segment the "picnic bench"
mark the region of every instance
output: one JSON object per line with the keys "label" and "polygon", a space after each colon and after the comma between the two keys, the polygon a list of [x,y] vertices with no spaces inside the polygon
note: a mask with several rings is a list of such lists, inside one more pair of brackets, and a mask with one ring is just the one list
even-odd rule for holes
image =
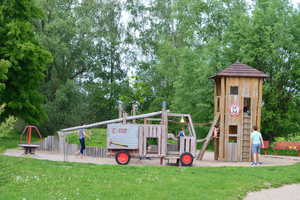
{"label": "picnic bench", "polygon": [[300,156],[300,142],[295,142],[279,141],[281,142],[276,142],[274,147],[272,148],[275,150],[275,154],[279,153],[278,152],[278,150],[293,150],[298,151],[298,156]]}
{"label": "picnic bench", "polygon": [[41,145],[27,144],[19,144],[20,147],[24,147],[22,148],[26,151],[23,153],[28,154],[35,154],[35,150]]}
{"label": "picnic bench", "polygon": [[268,152],[270,145],[269,141],[265,140],[263,140],[263,145],[264,143],[263,147],[264,146],[262,149],[264,153],[264,155],[265,155],[269,154],[269,150]]}

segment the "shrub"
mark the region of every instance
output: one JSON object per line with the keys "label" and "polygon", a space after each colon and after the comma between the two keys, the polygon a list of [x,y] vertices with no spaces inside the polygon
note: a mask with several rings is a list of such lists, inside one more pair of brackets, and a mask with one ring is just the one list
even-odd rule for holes
{"label": "shrub", "polygon": [[[5,137],[9,136],[9,135],[14,129],[14,125],[17,120],[14,116],[9,116],[9,117],[5,119],[5,121],[0,124],[0,137]],[[2,104],[0,107],[0,115],[4,112],[5,108],[5,104]]]}

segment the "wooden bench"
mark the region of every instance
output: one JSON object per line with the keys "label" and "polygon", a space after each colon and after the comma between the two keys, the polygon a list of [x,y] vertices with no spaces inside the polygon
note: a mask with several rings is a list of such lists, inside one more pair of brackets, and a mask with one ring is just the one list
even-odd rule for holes
{"label": "wooden bench", "polygon": [[266,140],[263,141],[264,147],[262,149],[264,153],[264,155],[265,155],[269,154],[269,150],[268,152],[270,145],[269,141],[264,141]]}
{"label": "wooden bench", "polygon": [[41,145],[27,144],[19,144],[20,147],[24,147],[22,148],[26,151],[23,153],[28,154],[35,154],[35,150]]}
{"label": "wooden bench", "polygon": [[300,156],[300,142],[293,142],[279,141],[281,142],[276,142],[274,147],[272,148],[275,150],[275,154],[279,153],[276,151],[278,150],[291,150],[298,151],[298,156]]}

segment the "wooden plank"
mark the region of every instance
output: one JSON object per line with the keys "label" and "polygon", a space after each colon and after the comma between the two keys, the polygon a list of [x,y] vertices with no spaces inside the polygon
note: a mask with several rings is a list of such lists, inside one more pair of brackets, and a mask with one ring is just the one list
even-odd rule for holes
{"label": "wooden plank", "polygon": [[217,105],[218,107],[217,98],[218,98],[217,95],[217,84],[215,81],[214,88],[214,117],[216,115],[217,111]]}
{"label": "wooden plank", "polygon": [[183,152],[184,153],[185,139],[184,137],[180,137],[180,156]]}
{"label": "wooden plank", "polygon": [[170,117],[189,117],[190,115],[189,114],[185,114],[173,113],[167,113],[167,116]]}
{"label": "wooden plank", "polygon": [[219,160],[224,160],[224,146],[225,134],[224,136],[225,130],[225,121],[226,105],[225,107],[226,99],[226,88],[225,77],[221,77],[221,89],[220,106],[220,130],[219,147],[219,157],[218,155]]}
{"label": "wooden plank", "polygon": [[191,128],[192,132],[192,137],[193,135],[196,139],[196,133],[194,128],[192,119],[191,115],[188,115],[189,124]]}
{"label": "wooden plank", "polygon": [[144,138],[143,145],[144,143],[143,148],[143,155],[146,155],[147,151],[147,139],[149,135],[149,126],[144,126]]}
{"label": "wooden plank", "polygon": [[256,122],[257,111],[258,101],[258,91],[259,79],[257,78],[250,80],[252,81],[252,85],[251,83],[252,89],[251,87],[252,91],[251,108],[251,129],[253,125],[257,125]]}
{"label": "wooden plank", "polygon": [[145,120],[150,121],[161,121],[163,119],[159,118],[145,118]]}
{"label": "wooden plank", "polygon": [[195,159],[196,156],[196,146],[197,142],[196,144],[196,139],[197,138],[193,137],[191,139],[191,152],[193,155]]}
{"label": "wooden plank", "polygon": [[[243,120],[244,112],[243,114],[244,102],[244,96],[241,96],[240,99],[241,111],[239,119],[238,131],[237,144],[237,159],[238,161],[242,161],[242,140],[244,132],[243,129]],[[242,92],[243,92],[244,88],[243,82],[242,80],[244,79],[240,79],[240,84]]]}
{"label": "wooden plank", "polygon": [[198,156],[197,154],[197,159],[200,160],[202,160],[203,157],[206,149],[212,137],[213,133],[214,127],[218,122],[220,118],[220,114],[217,114],[214,119],[214,121],[210,129],[208,134],[205,139],[205,141],[202,146],[200,151],[199,152]]}
{"label": "wooden plank", "polygon": [[142,157],[143,155],[143,148],[144,134],[143,132],[144,128],[143,126],[139,126],[139,131],[138,135],[139,139],[138,138],[139,142],[139,156]]}
{"label": "wooden plank", "polygon": [[152,130],[153,130],[151,125],[150,127],[149,125],[149,129],[148,136],[149,138],[153,138],[153,135],[152,132],[153,134]]}
{"label": "wooden plank", "polygon": [[158,154],[161,155],[161,126],[156,126],[157,128],[156,127],[156,132],[158,139]]}
{"label": "wooden plank", "polygon": [[[164,127],[163,125],[162,140],[162,154],[160,155],[165,156],[167,152],[167,139],[168,135],[167,137],[168,133],[168,113],[165,109],[164,111],[163,109],[162,116],[163,122],[162,120]],[[163,160],[162,161],[163,163]]]}
{"label": "wooden plank", "polygon": [[165,126],[162,126],[161,131],[162,129],[162,133],[161,148],[162,150],[161,155],[164,156],[166,155],[167,151],[167,129]]}
{"label": "wooden plank", "polygon": [[190,137],[185,137],[185,147],[184,152],[190,152]]}
{"label": "wooden plank", "polygon": [[261,125],[261,107],[262,103],[263,87],[263,79],[260,79],[259,82],[258,97],[257,112],[256,124],[258,128],[259,132],[260,131]]}
{"label": "wooden plank", "polygon": [[[80,126],[71,127],[71,128],[62,129],[60,132],[63,132],[64,135],[67,135],[73,133],[69,131],[78,130],[82,128],[86,129],[87,128],[92,128],[100,126],[109,124],[114,123],[122,122],[123,120],[123,118],[118,118],[120,119],[116,119],[99,122],[86,125]],[[156,112],[144,114],[132,116],[128,116],[126,119],[127,121],[130,120],[139,119],[143,119],[149,117],[157,116],[162,114],[162,111],[157,111],[159,112]],[[168,112],[168,110],[164,111],[167,112]]]}

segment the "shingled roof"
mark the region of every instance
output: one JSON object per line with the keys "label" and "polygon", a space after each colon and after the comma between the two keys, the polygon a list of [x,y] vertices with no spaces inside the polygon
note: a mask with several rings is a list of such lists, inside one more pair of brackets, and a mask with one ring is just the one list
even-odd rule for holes
{"label": "shingled roof", "polygon": [[214,79],[218,77],[225,77],[223,76],[230,77],[252,77],[265,78],[269,77],[267,74],[245,64],[244,64],[237,62],[222,70],[214,75],[215,76],[209,77]]}

